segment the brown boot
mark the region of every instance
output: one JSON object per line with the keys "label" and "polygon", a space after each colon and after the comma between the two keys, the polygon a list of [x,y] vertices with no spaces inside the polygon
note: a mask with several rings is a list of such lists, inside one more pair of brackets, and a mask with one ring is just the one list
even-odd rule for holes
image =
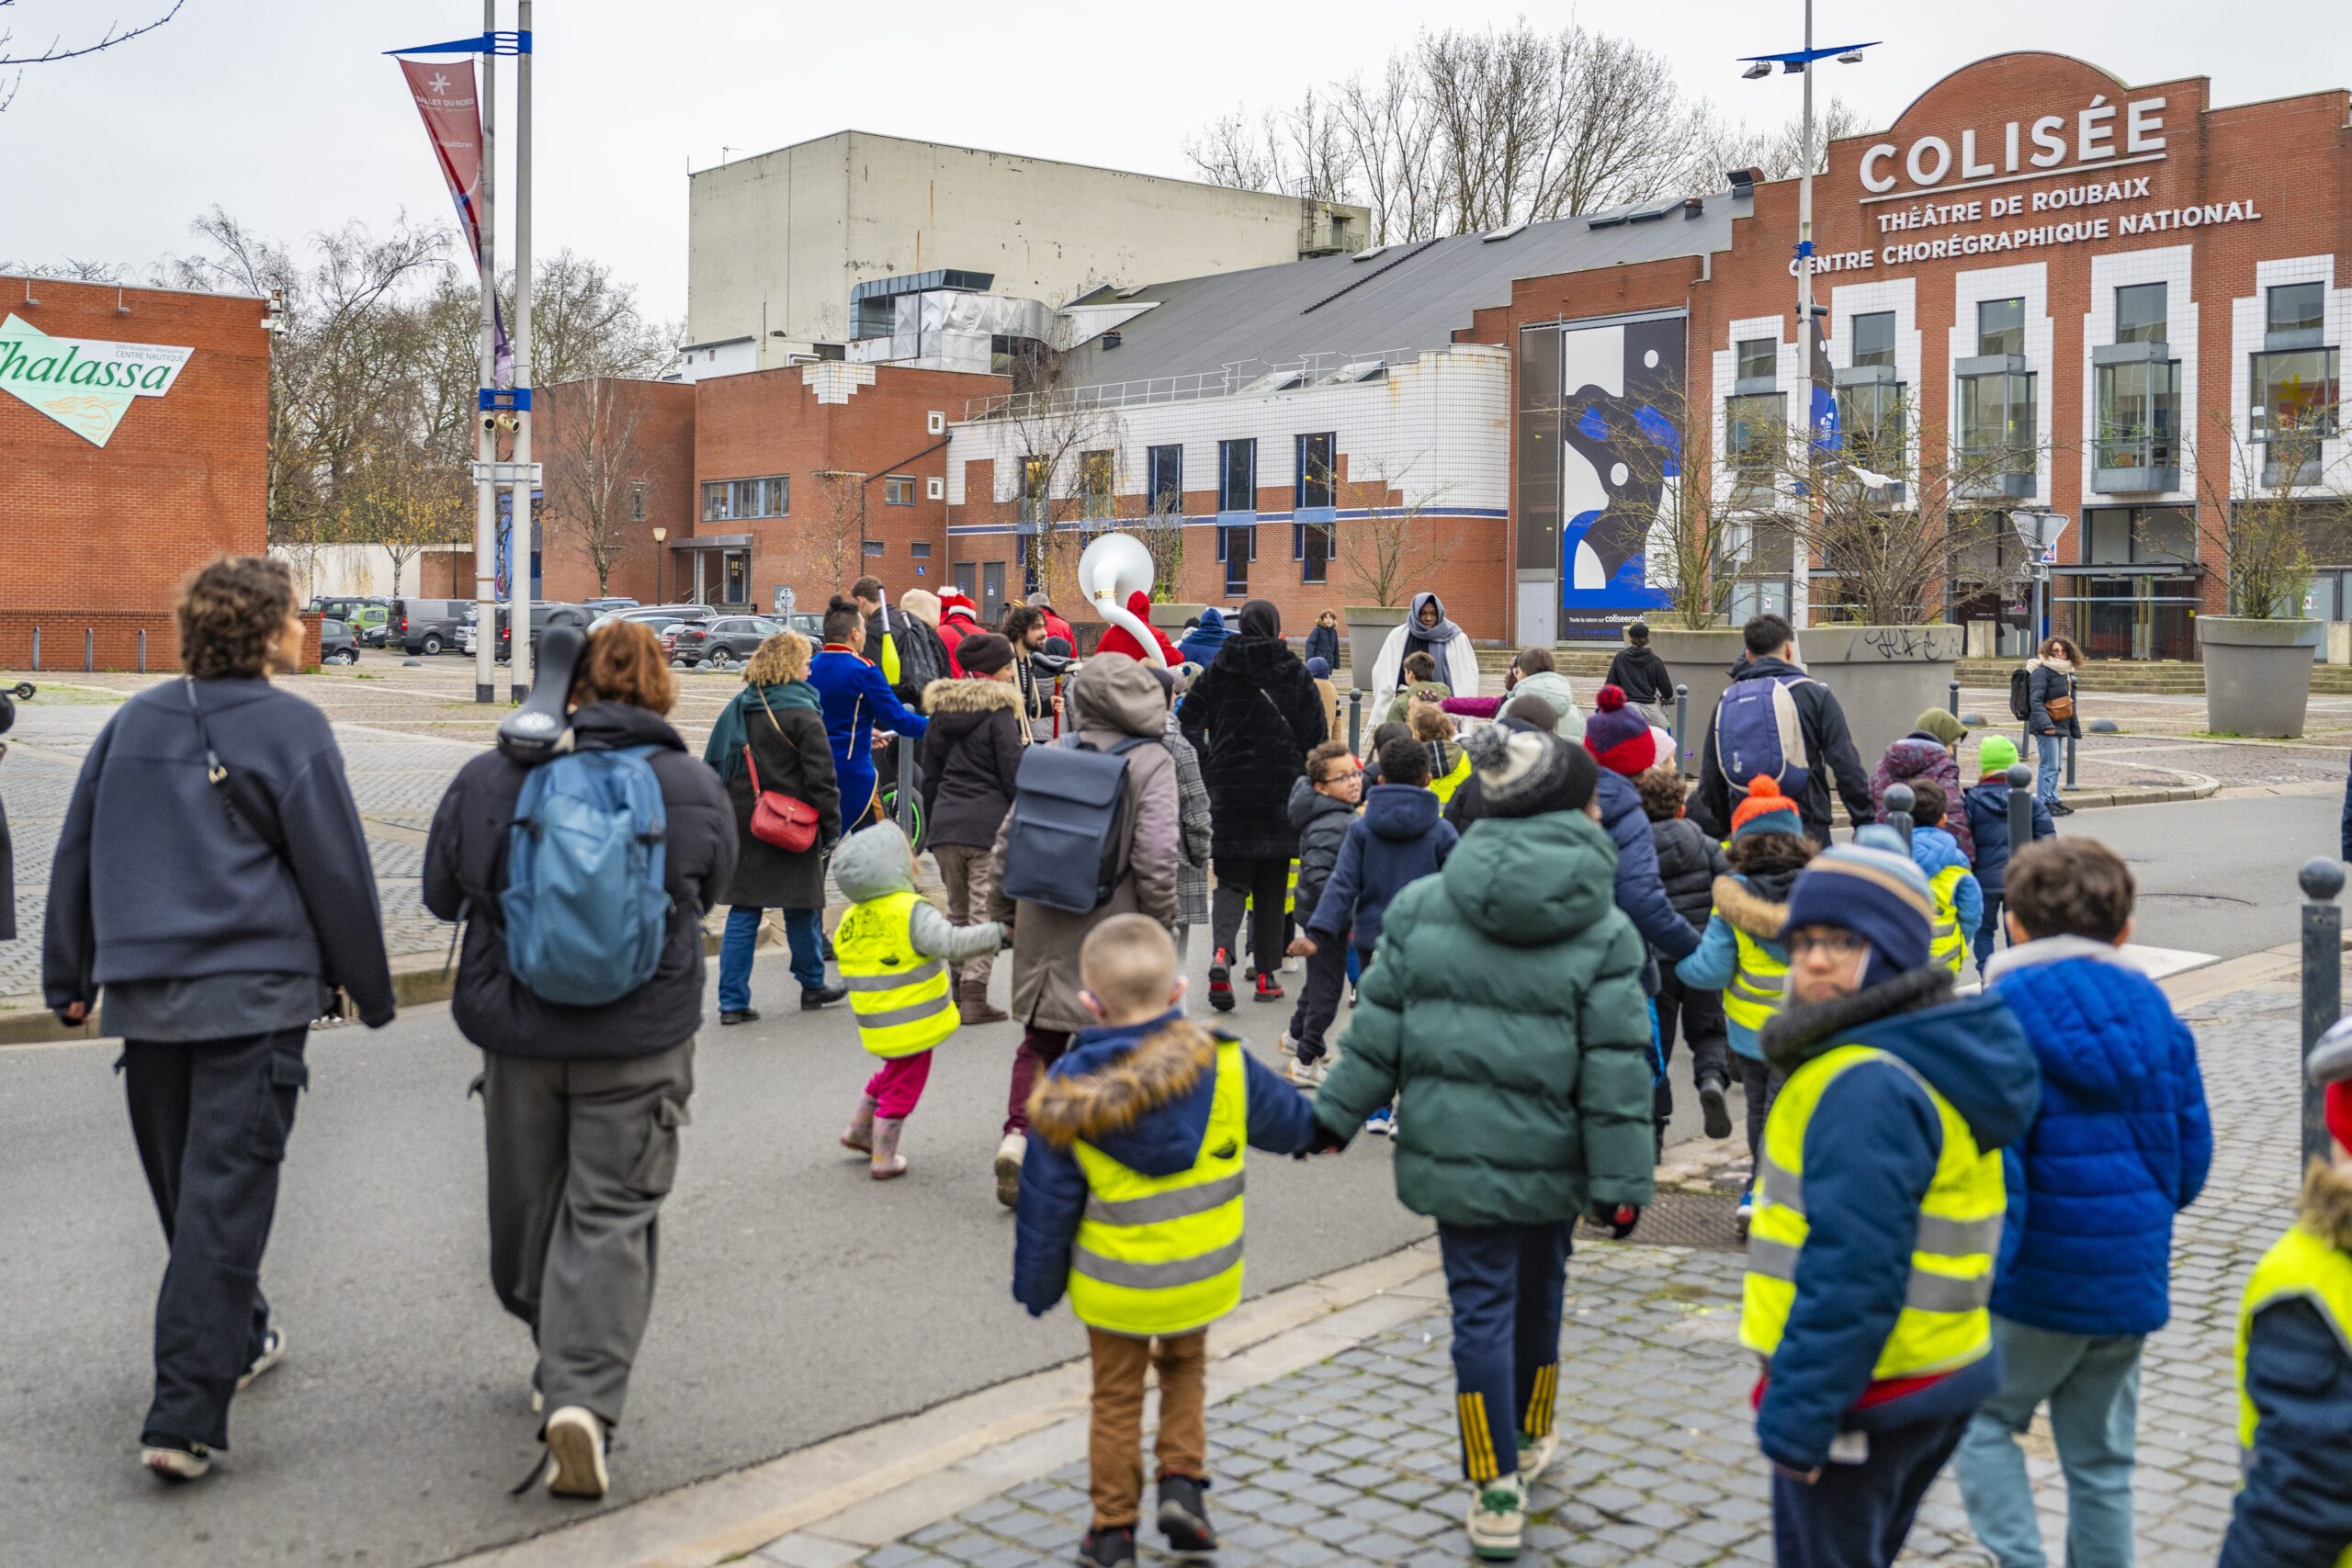
{"label": "brown boot", "polygon": [[962,1024],[970,1025],[1001,1022],[1009,1019],[1009,1013],[989,1004],[986,981],[965,980],[957,985],[959,1012]]}

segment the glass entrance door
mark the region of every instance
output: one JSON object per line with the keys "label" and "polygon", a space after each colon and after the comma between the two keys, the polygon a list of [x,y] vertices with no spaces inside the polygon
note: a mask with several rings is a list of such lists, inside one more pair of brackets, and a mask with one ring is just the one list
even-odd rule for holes
{"label": "glass entrance door", "polygon": [[2087,659],[2188,660],[2196,658],[2193,616],[2199,604],[2195,578],[2116,575],[2063,580],[2052,586],[2075,590],[2052,593],[2052,627],[2068,626]]}

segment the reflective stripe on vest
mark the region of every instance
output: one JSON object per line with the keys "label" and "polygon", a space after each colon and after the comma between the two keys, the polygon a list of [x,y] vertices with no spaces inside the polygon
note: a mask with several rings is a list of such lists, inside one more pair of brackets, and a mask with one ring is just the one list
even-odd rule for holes
{"label": "reflective stripe on vest", "polygon": [[1967,958],[1967,942],[1971,934],[1960,931],[1953,891],[1960,878],[1970,874],[1966,867],[1952,865],[1940,870],[1929,882],[1935,910],[1931,944],[1931,959],[1947,966],[1955,976],[1962,972]]}
{"label": "reflective stripe on vest", "polygon": [[952,1035],[959,1021],[950,995],[950,978],[944,960],[923,957],[913,946],[910,931],[912,912],[921,900],[911,890],[900,890],[853,905],[835,931],[834,946],[864,1045],[869,1052],[887,1057],[909,1055],[933,1048]]}
{"label": "reflective stripe on vest", "polygon": [[[2251,1456],[2261,1415],[2246,1392],[2246,1363],[2254,1319],[2263,1308],[2291,1299],[2308,1300],[2334,1330],[2346,1359],[2352,1359],[2352,1257],[2299,1224],[2290,1229],[2261,1258],[2247,1283],[2238,1315],[2235,1352],[2236,1379],[2240,1409],[2238,1433],[2242,1450]],[[2352,1548],[2338,1559],[2338,1568],[2352,1568]]]}
{"label": "reflective stripe on vest", "polygon": [[1465,750],[1458,759],[1456,762],[1443,773],[1433,775],[1428,786],[1437,796],[1442,808],[1472,772],[1472,762]]}
{"label": "reflective stripe on vest", "polygon": [[1900,1058],[1877,1048],[1843,1044],[1806,1063],[1792,1075],[1772,1106],[1759,1158],[1740,1329],[1741,1343],[1769,1359],[1779,1348],[1792,1307],[1802,1253],[1811,1230],[1804,1201],[1804,1138],[1811,1119],[1830,1084],[1848,1070],[1880,1062],[1904,1073],[1927,1093],[1941,1122],[1942,1139],[1934,1178],[1922,1202],[1903,1307],[1871,1371],[1873,1381],[1940,1372],[1973,1363],[1991,1349],[1989,1302],[2005,1209],[2003,1169],[1998,1153],[1982,1153],[1963,1118],[1934,1087]]}
{"label": "reflective stripe on vest", "polygon": [[1733,927],[1737,954],[1736,973],[1723,993],[1724,1010],[1729,1020],[1750,1031],[1758,1031],[1781,1010],[1788,963],[1773,956],[1765,944],[1744,931]]}
{"label": "reflective stripe on vest", "polygon": [[1248,1125],[1246,1071],[1239,1043],[1219,1040],[1216,1046],[1210,1114],[1195,1163],[1188,1169],[1162,1179],[1137,1172],[1082,1139],[1071,1147],[1091,1190],[1075,1240],[1069,1290],[1073,1313],[1084,1323],[1109,1332],[1141,1337],[1188,1333],[1230,1312],[1240,1301],[1243,1275],[1244,1159]]}

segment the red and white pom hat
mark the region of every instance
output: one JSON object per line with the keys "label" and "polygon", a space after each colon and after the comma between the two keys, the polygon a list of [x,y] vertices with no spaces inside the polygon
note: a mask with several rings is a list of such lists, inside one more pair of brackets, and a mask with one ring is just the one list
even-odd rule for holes
{"label": "red and white pom hat", "polygon": [[938,589],[938,597],[941,608],[941,619],[944,619],[948,615],[958,611],[977,620],[978,612],[973,601],[961,588],[949,583]]}
{"label": "red and white pom hat", "polygon": [[1622,689],[1612,684],[1601,686],[1595,699],[1596,713],[1587,721],[1582,743],[1601,767],[1630,778],[1654,767],[1661,756],[1656,733],[1645,718],[1627,705],[1627,698]]}

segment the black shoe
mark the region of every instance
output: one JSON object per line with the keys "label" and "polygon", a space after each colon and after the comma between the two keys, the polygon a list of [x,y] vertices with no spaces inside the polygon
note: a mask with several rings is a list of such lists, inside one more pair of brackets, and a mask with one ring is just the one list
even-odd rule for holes
{"label": "black shoe", "polygon": [[1216,1551],[1219,1543],[1206,1514],[1204,1493],[1208,1484],[1205,1481],[1180,1475],[1163,1475],[1158,1480],[1159,1526],[1171,1551],[1180,1554]]}
{"label": "black shoe", "polygon": [[1078,1561],[1089,1568],[1136,1568],[1136,1531],[1132,1527],[1102,1529],[1090,1529],[1080,1542]]}
{"label": "black shoe", "polygon": [[2047,804],[2047,809],[2052,817],[2073,816],[2076,809],[2060,801],[2052,801]]}
{"label": "black shoe", "polygon": [[1728,1138],[1732,1131],[1732,1124],[1727,1107],[1724,1085],[1710,1081],[1702,1085],[1699,1091],[1702,1110],[1704,1132],[1708,1139],[1718,1140]]}
{"label": "black shoe", "polygon": [[1235,1004],[1231,985],[1231,968],[1227,951],[1219,947],[1214,955],[1208,976],[1210,1001],[1215,1011],[1232,1011]]}
{"label": "black shoe", "polygon": [[812,988],[803,987],[800,998],[800,1006],[803,1010],[819,1010],[842,1000],[847,996],[847,987],[839,986],[826,986]]}
{"label": "black shoe", "polygon": [[719,1022],[726,1027],[756,1021],[761,1016],[757,1010],[744,1009],[722,1010],[719,1016]]}

